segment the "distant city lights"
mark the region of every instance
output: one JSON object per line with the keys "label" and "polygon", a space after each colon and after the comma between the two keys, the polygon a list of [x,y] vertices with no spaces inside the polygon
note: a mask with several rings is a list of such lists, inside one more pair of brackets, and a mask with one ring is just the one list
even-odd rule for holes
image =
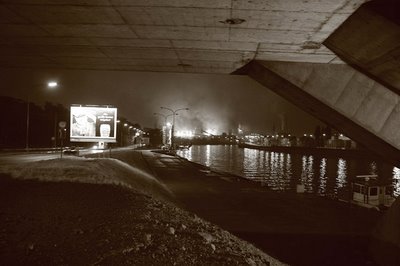
{"label": "distant city lights", "polygon": [[193,138],[194,136],[194,131],[188,130],[179,130],[174,134],[178,137],[185,138]]}
{"label": "distant city lights", "polygon": [[217,130],[215,129],[208,129],[204,131],[205,135],[209,136],[216,135],[217,135]]}

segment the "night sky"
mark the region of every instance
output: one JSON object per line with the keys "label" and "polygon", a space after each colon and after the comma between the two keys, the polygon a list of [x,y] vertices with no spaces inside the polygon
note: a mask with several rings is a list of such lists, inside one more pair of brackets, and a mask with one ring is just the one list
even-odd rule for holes
{"label": "night sky", "polygon": [[[161,106],[175,109],[189,107],[190,111],[181,111],[176,118],[176,130],[207,130],[217,134],[224,132],[236,133],[239,123],[245,132],[254,132],[264,134],[271,134],[273,127],[280,130],[282,118],[286,118],[287,129],[292,133],[299,135],[306,133],[313,133],[316,125],[322,123],[248,77],[244,76],[199,74],[157,73],[146,72],[51,70],[1,69],[0,74],[1,83],[0,87],[1,95],[14,97],[42,104],[46,101],[60,103],[68,107],[71,104],[108,104],[116,106],[119,114],[134,123],[138,123],[145,127],[157,127],[164,119],[160,116],[154,116],[154,112],[169,114],[166,110],[160,110]],[[61,85],[53,91],[46,88],[47,80],[55,80]]]}

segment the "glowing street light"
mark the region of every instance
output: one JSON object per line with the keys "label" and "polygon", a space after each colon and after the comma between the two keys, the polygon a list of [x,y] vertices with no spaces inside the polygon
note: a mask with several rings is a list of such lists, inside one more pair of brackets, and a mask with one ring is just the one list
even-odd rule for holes
{"label": "glowing street light", "polygon": [[58,83],[55,81],[49,81],[47,84],[48,88],[54,88],[58,87]]}
{"label": "glowing street light", "polygon": [[[26,151],[29,151],[29,136],[30,118],[30,102],[28,98],[27,105],[26,123]],[[47,84],[47,88],[50,89],[52,89],[58,87],[58,83],[55,81],[49,81]],[[55,126],[55,136],[53,137],[56,137],[56,125]],[[55,123],[56,124],[56,120]]]}
{"label": "glowing street light", "polygon": [[168,117],[173,116],[173,114],[171,114],[167,115],[155,112],[155,113],[152,114],[155,115],[162,116],[164,118],[163,131],[163,144],[168,144],[169,140],[168,136],[170,133],[168,134],[168,127],[172,126],[171,125],[171,123],[167,122]]}
{"label": "glowing street light", "polygon": [[177,112],[182,110],[186,110],[186,111],[190,109],[188,108],[180,108],[175,110],[165,107],[161,107],[159,108],[164,109],[169,111],[173,114],[170,114],[173,116],[173,120],[171,134],[171,146],[173,150],[175,149],[174,144],[174,137],[175,121],[175,116],[178,115]]}

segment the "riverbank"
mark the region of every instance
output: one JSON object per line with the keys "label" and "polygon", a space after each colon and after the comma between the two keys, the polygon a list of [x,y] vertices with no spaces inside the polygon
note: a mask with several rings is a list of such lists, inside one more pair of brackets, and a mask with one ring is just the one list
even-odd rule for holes
{"label": "riverbank", "polygon": [[[171,191],[146,171],[111,158],[87,158],[67,157],[67,158],[1,166],[0,183],[0,265],[7,265],[282,265],[281,263],[248,243],[191,213],[178,208],[173,204],[174,196]],[[135,159],[136,164],[146,169],[144,161],[139,159],[142,154],[126,151],[119,155],[128,159]]]}
{"label": "riverbank", "polygon": [[376,265],[369,251],[371,233],[375,227],[382,214],[378,212],[354,206],[341,202],[311,195],[272,191],[253,182],[227,173],[220,173],[178,157],[149,151],[142,151],[141,154],[151,172],[172,192],[178,205],[254,244],[265,252],[284,262],[294,265]]}

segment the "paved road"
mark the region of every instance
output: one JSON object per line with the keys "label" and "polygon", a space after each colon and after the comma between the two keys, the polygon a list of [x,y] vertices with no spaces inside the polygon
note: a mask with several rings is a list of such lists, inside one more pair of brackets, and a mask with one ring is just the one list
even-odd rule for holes
{"label": "paved road", "polygon": [[[0,165],[18,164],[38,161],[45,160],[60,158],[61,156],[60,152],[48,151],[43,151],[41,152],[14,152],[0,153]],[[83,156],[98,153],[104,153],[102,152],[108,153],[108,150],[104,151],[102,150],[84,149],[79,152],[80,156]],[[73,155],[63,154],[63,158],[68,157],[75,156]]]}
{"label": "paved road", "polygon": [[[24,151],[19,151],[17,152],[6,152],[0,153],[0,165],[16,164],[32,162],[44,160],[56,159],[61,157],[60,151],[32,151],[28,152]],[[104,150],[90,149],[79,149],[79,156],[85,156],[95,154],[104,153],[108,155],[109,151],[108,149]],[[141,145],[132,145],[127,147],[117,148],[112,149],[112,151],[119,151],[130,150],[138,148]],[[63,153],[62,157],[76,156]]]}
{"label": "paved road", "polygon": [[6,153],[0,154],[0,165],[4,165],[25,163],[43,160],[48,160],[57,158],[61,157],[59,153],[57,154],[53,152],[47,153],[31,153],[21,152],[19,153]]}

